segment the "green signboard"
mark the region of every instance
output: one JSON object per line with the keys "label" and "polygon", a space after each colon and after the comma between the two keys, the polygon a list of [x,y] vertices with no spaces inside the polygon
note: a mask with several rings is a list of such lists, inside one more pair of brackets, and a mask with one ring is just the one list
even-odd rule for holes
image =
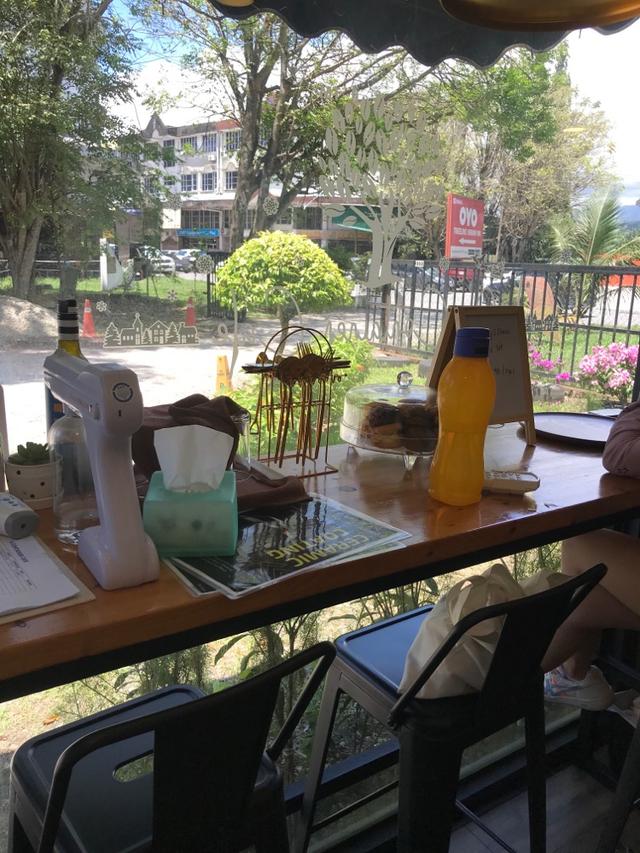
{"label": "green signboard", "polygon": [[363,216],[359,212],[357,207],[346,206],[343,212],[333,217],[332,221],[332,225],[344,228],[370,233],[371,229]]}

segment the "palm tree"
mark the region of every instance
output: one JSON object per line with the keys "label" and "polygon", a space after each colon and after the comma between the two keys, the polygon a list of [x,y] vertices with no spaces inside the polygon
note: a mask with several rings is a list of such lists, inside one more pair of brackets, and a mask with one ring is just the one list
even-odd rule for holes
{"label": "palm tree", "polygon": [[621,209],[613,193],[609,191],[602,194],[594,195],[588,199],[572,218],[552,223],[553,261],[563,261],[581,265],[607,265],[627,263],[640,257],[640,238],[637,234],[630,236],[621,223]]}
{"label": "palm tree", "polygon": [[[610,190],[604,193],[591,196],[573,217],[551,223],[553,248],[552,257],[553,262],[571,263],[582,266],[603,266],[628,264],[640,257],[640,235],[630,235],[621,222],[621,210],[614,193]],[[569,277],[558,272],[553,290],[560,311],[568,313],[577,313],[582,316],[589,314],[601,294],[601,276],[594,274],[587,277],[586,273]]]}

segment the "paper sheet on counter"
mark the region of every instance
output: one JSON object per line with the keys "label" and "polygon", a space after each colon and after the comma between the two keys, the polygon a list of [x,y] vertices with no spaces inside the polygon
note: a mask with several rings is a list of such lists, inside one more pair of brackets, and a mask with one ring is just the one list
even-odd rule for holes
{"label": "paper sheet on counter", "polygon": [[27,537],[17,541],[0,535],[0,616],[41,607],[63,601],[78,595],[81,589],[61,569],[58,562],[35,536]]}

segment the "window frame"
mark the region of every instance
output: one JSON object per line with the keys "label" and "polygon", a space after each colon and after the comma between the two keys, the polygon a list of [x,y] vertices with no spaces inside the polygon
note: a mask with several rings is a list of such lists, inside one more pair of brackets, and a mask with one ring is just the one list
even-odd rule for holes
{"label": "window frame", "polygon": [[175,138],[164,139],[162,145],[162,157],[163,165],[168,166],[174,166],[176,163],[176,159]]}
{"label": "window frame", "polygon": [[193,151],[194,153],[198,151],[198,135],[191,135],[189,136],[185,136],[180,138],[181,150],[185,151],[185,145],[189,146]]}
{"label": "window frame", "polygon": [[[184,173],[180,175],[180,190],[182,193],[193,192],[197,192],[198,186],[197,173]],[[190,187],[188,188],[185,187],[185,179],[189,179]]]}
{"label": "window frame", "polygon": [[[232,154],[238,151],[240,147],[242,138],[242,129],[225,130],[225,145],[224,149],[226,154]],[[232,145],[232,139],[236,140]]]}
{"label": "window frame", "polygon": [[[201,188],[202,192],[216,192],[218,188],[217,172],[214,170],[212,171],[207,171],[202,173],[201,180]],[[211,186],[207,187],[205,184],[205,179],[211,179]]]}
{"label": "window frame", "polygon": [[202,144],[201,149],[203,153],[216,153],[218,146],[218,136],[217,132],[210,132],[202,135]]}

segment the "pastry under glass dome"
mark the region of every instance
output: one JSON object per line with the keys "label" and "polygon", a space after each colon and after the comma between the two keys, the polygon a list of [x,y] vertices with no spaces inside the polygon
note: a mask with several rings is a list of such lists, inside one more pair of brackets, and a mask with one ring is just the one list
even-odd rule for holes
{"label": "pastry under glass dome", "polygon": [[353,446],[365,449],[396,454],[404,456],[407,467],[411,467],[418,457],[431,456],[435,449],[438,436],[438,420],[436,391],[426,386],[413,386],[411,373],[401,371],[396,385],[365,385],[352,388],[345,395],[343,415],[340,426],[340,435],[343,440]]}

